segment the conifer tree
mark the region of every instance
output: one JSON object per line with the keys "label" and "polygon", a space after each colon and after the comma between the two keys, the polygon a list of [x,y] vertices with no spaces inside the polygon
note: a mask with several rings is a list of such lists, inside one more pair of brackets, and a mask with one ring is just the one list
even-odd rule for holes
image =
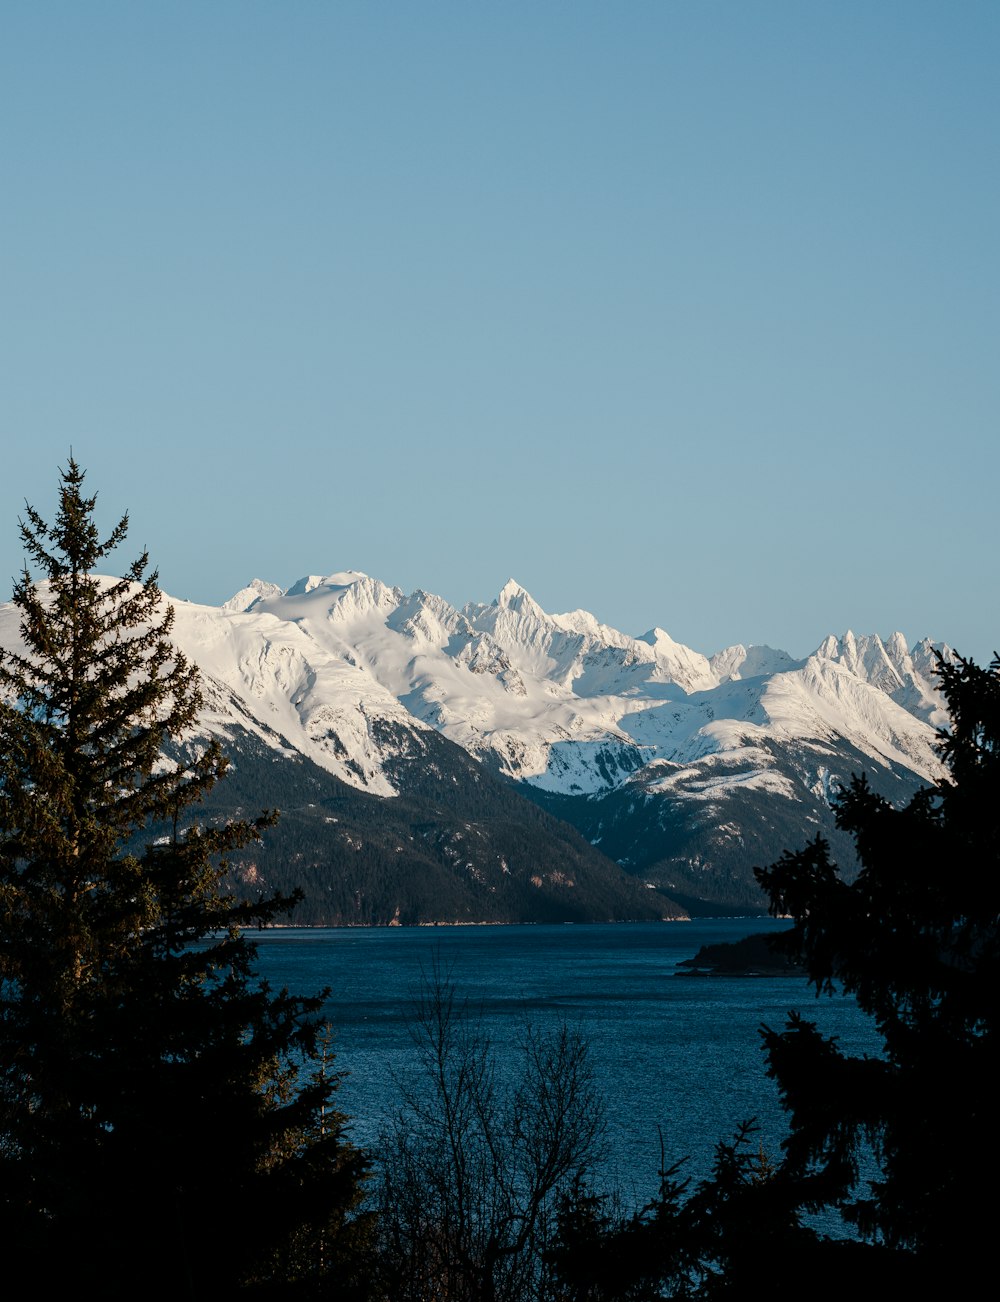
{"label": "conifer tree", "polygon": [[[851,1057],[802,1017],[792,1017],[784,1033],[766,1032],[769,1071],[780,1087],[792,1127],[783,1168],[802,1181],[803,1200],[814,1206],[836,1203],[865,1236],[892,1249],[912,1251],[924,1272],[952,1283],[956,1260],[992,1265],[994,1203],[988,1191],[1000,1162],[995,1112],[1000,1060],[1000,657],[986,669],[960,657],[937,666],[952,725],[938,735],[946,774],[899,809],[874,793],[863,778],[855,778],[837,806],[837,824],[853,836],[862,869],[854,882],[844,881],[821,839],[758,874],[776,913],[791,913],[797,924],[779,943],[804,965],[818,992],[837,986],[856,996],[859,1006],[872,1017],[885,1047],[880,1057]],[[879,1174],[864,1185],[866,1151]]]}
{"label": "conifer tree", "polygon": [[13,594],[22,645],[0,657],[0,1211],[7,1236],[5,1276],[25,1265],[37,1285],[92,1282],[103,1296],[206,1296],[257,1285],[269,1295],[335,1274],[344,1290],[361,1222],[350,1218],[363,1180],[363,1158],[343,1138],[343,1120],[329,1105],[338,1077],[325,1069],[318,1045],[320,999],[272,991],[254,975],[254,946],[245,933],[287,911],[287,897],[241,901],[224,891],[225,857],[257,839],[271,820],[199,826],[193,807],[226,771],[218,744],[195,746],[190,737],[201,703],[197,671],[170,642],[172,622],[145,553],[117,580],[94,573],[127,534],[127,515],[102,540],[79,465],[71,458],[61,477],[58,511],[51,526],[30,505],[20,526],[27,562]]}
{"label": "conifer tree", "polygon": [[[713,1177],[690,1192],[669,1177],[649,1208],[617,1222],[587,1190],[565,1203],[553,1263],[571,1302],[641,1302],[661,1297],[696,1298],[840,1299],[859,1288],[870,1297],[896,1292],[943,1296],[991,1277],[994,1256],[995,1182],[1000,1160],[996,1110],[1000,1047],[1000,656],[985,668],[959,657],[937,663],[952,725],[938,734],[944,775],[899,808],[876,794],[863,777],[855,777],[836,804],[837,825],[852,836],[861,868],[853,882],[841,875],[822,837],[756,874],[776,915],[793,917],[795,926],[772,940],[772,947],[801,963],[818,994],[838,988],[854,995],[881,1038],[881,1053],[853,1056],[801,1014],[792,1013],[783,1032],[763,1028],[769,1073],[778,1084],[791,1129],[778,1164],[756,1162],[742,1132],[735,1144],[719,1145]],[[856,1232],[850,1239],[819,1233],[811,1214],[837,1211]]]}

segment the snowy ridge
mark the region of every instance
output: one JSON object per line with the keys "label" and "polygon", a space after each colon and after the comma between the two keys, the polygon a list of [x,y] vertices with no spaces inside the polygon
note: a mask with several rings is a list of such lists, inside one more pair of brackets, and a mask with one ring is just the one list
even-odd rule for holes
{"label": "snowy ridge", "polygon": [[[583,610],[550,615],[512,578],[493,601],[458,608],[420,588],[410,595],[356,570],[304,577],[287,589],[257,578],[219,608],[176,602],[175,640],[207,677],[206,725],[221,733],[232,716],[275,749],[302,753],[354,787],[387,797],[397,790],[387,771],[393,737],[435,729],[499,771],[547,792],[594,797],[640,781],[646,790],[696,795],[746,784],[791,796],[788,776],[773,772],[775,747],[810,747],[819,758],[843,745],[879,763],[903,767],[926,782],[939,776],[934,733],[947,719],[934,682],[935,652],[950,656],[947,646],[923,641],[910,650],[901,634],[829,637],[803,662],[767,646],[732,646],[707,659],[656,627],[638,638],[619,632]],[[11,647],[17,639],[16,611],[0,607],[0,642]],[[801,777],[805,790],[824,789],[820,759]]]}
{"label": "snowy ridge", "polygon": [[841,665],[855,676],[877,687],[896,701],[909,713],[922,719],[936,729],[946,726],[948,719],[942,698],[934,686],[935,652],[947,659],[953,654],[945,643],[934,643],[925,638],[916,645],[911,653],[902,634],[896,632],[884,642],[876,635],[857,638],[850,630],[839,639],[828,636],[812,657],[827,660]]}
{"label": "snowy ridge", "polygon": [[[410,594],[354,571],[301,580],[283,595],[271,589],[255,596],[252,612],[292,624],[316,647],[311,659],[343,666],[336,690],[341,718],[357,713],[387,711],[389,696],[411,721],[430,726],[506,774],[550,792],[589,795],[614,790],[660,759],[684,767],[710,756],[742,753],[766,740],[836,745],[839,738],[880,763],[901,765],[928,781],[939,775],[933,735],[945,716],[932,677],[934,647],[925,641],[910,653],[902,635],[828,638],[806,662],[758,645],[728,647],[710,659],[674,640],[661,627],[635,638],[611,628],[586,611],[550,615],[512,578],[493,602],[469,604],[461,610],[422,589]],[[364,730],[330,722],[365,775],[364,784],[375,790],[377,757],[364,747]],[[333,671],[327,667],[323,697],[332,691]]]}
{"label": "snowy ridge", "polygon": [[[174,640],[201,669],[206,681],[206,699],[211,707],[203,719],[214,731],[224,733],[226,718],[238,701],[240,723],[276,749],[299,751],[348,784],[386,797],[396,792],[385,772],[386,746],[384,738],[375,739],[376,724],[387,721],[401,724],[411,731],[427,727],[418,721],[352,657],[324,647],[297,619],[279,619],[264,608],[275,594],[262,592],[254,599],[250,610],[242,612],[175,602]],[[297,598],[286,598],[277,590],[281,600],[294,604]]]}

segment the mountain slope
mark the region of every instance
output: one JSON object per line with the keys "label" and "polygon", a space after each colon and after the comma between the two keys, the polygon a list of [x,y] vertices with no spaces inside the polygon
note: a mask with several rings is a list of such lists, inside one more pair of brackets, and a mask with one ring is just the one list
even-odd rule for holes
{"label": "mountain slope", "polygon": [[[287,812],[258,868],[273,883],[287,883],[285,858],[308,883],[310,917],[348,921],[638,916],[694,910],[760,907],[751,869],[819,831],[838,841],[829,804],[838,785],[863,768],[886,794],[901,798],[940,773],[933,741],[945,714],[933,681],[934,653],[948,648],[922,641],[911,652],[901,635],[828,638],[804,661],[768,647],[734,645],[706,658],[659,629],[631,638],[582,611],[550,616],[512,579],[493,602],[457,608],[422,589],[409,595],[357,571],[305,577],[287,589],[256,579],[219,608],[176,602],[175,639],[205,675],[206,702],[201,731],[221,736],[236,758],[236,774],[218,796],[220,811],[239,789],[248,808],[275,802]],[[10,608],[0,608],[0,642],[12,646],[17,634]],[[576,838],[540,808],[578,829]]]}

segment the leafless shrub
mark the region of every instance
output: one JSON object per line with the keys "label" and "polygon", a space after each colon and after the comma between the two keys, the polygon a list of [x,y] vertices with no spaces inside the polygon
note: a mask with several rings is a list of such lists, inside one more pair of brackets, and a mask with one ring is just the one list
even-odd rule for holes
{"label": "leafless shrub", "polygon": [[521,1302],[554,1297],[544,1254],[556,1231],[556,1212],[561,1196],[585,1180],[602,1152],[605,1123],[603,1106],[597,1095],[585,1040],[565,1026],[552,1034],[525,1027],[516,1072],[503,1074],[480,1022],[457,997],[452,982],[436,967],[424,985],[413,1028],[421,1065],[420,1079],[402,1086],[403,1101],[393,1127],[383,1143],[380,1201],[385,1295],[395,1302]]}

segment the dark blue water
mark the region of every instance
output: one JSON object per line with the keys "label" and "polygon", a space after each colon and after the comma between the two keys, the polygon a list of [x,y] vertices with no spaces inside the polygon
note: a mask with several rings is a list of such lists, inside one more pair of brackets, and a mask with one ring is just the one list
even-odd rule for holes
{"label": "dark blue water", "polygon": [[801,978],[703,978],[677,970],[678,961],[692,957],[701,945],[787,925],[767,919],[716,919],[688,923],[599,926],[450,927],[405,929],[282,929],[265,933],[259,942],[260,969],[273,985],[304,994],[331,987],[325,1011],[333,1025],[338,1066],[349,1073],[339,1093],[339,1106],[351,1116],[355,1142],[371,1146],[398,1104],[397,1079],[411,1077],[417,1063],[411,1030],[421,981],[437,960],[482,1022],[504,1070],[512,1070],[526,1023],[547,1031],[567,1023],[589,1041],[596,1078],[608,1110],[608,1159],[602,1176],[631,1199],[644,1200],[656,1190],[662,1130],[669,1162],[687,1156],[687,1174],[707,1175],[717,1141],[731,1136],[740,1121],[756,1117],[764,1147],[775,1154],[786,1129],[775,1087],[765,1076],[759,1033],[761,1023],[780,1029],[790,1008],[799,1008],[852,1052],[878,1052],[878,1039],[851,999],[816,997]]}

